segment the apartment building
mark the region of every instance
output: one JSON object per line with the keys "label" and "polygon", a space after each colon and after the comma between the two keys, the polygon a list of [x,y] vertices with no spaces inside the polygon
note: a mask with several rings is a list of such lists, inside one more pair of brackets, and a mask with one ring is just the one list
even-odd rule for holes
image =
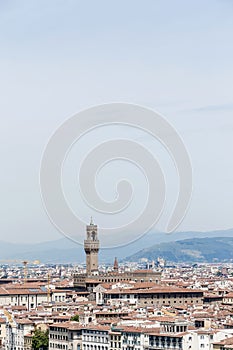
{"label": "apartment building", "polygon": [[132,349],[137,350],[143,350],[148,347],[149,347],[149,334],[147,333],[145,327],[144,329],[139,327],[124,327],[121,332],[122,334],[122,345],[121,349],[126,350]]}
{"label": "apartment building", "polygon": [[80,324],[76,322],[68,321],[70,322],[55,323],[49,326],[49,350],[59,349],[66,350],[81,350],[82,348],[82,330]]}
{"label": "apartment building", "polygon": [[[73,321],[58,323],[50,325],[49,330],[49,350],[59,349],[66,350],[110,350],[111,339],[115,341],[113,337],[114,331],[110,336],[109,331],[110,331],[109,327],[97,325],[96,326],[82,327],[79,323]],[[118,340],[116,348],[119,349],[118,346],[119,342]]]}
{"label": "apartment building", "polygon": [[85,327],[82,332],[83,350],[109,350],[110,348],[110,338],[109,331],[110,331],[109,327],[97,325],[98,326],[95,326]]}
{"label": "apartment building", "polygon": [[112,329],[109,333],[110,341],[110,345],[109,350],[117,350],[122,349],[122,335],[121,331],[118,331],[117,328],[116,329]]}
{"label": "apartment building", "polygon": [[149,336],[149,345],[144,349],[151,350],[159,349],[168,350],[178,350],[195,349],[191,347],[191,345],[187,347],[184,346],[184,339],[185,334],[165,334],[155,333],[151,333],[147,336]]}
{"label": "apartment building", "polygon": [[24,337],[28,334],[32,333],[33,329],[34,331],[34,326],[33,322],[28,319],[21,319],[15,320],[15,319],[10,322],[6,322],[6,330],[5,349],[8,350],[24,350],[25,346]]}

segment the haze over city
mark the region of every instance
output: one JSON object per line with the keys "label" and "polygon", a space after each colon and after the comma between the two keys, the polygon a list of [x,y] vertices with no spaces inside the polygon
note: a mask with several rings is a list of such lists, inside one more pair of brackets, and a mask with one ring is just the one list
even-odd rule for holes
{"label": "haze over city", "polygon": [[[1,44],[0,67],[1,81],[0,86],[1,100],[0,104],[1,120],[0,134],[2,145],[0,152],[2,170],[0,174],[1,200],[0,239],[8,242],[29,243],[58,239],[62,236],[50,222],[43,208],[39,185],[39,172],[42,155],[49,138],[66,119],[79,111],[97,104],[113,102],[124,102],[138,104],[158,111],[172,124],[183,140],[191,159],[193,171],[193,193],[188,213],[177,231],[210,231],[232,228],[233,168],[231,158],[233,139],[232,63],[233,59],[232,35],[233,25],[232,17],[233,7],[231,1],[149,1],[145,3],[137,1],[110,3],[106,1],[90,2],[78,2],[48,1],[25,1],[0,2],[0,32]],[[142,143],[158,158],[164,170],[167,186],[167,196],[165,210],[159,222],[151,231],[164,231],[175,203],[178,187],[178,180],[173,163],[161,145],[145,133],[122,126],[115,126],[94,131],[88,134],[74,146],[64,168],[64,188],[74,211],[87,223],[93,213],[79,196],[76,179],[79,161],[96,143],[122,136]],[[108,201],[115,197],[115,181],[122,176],[133,178],[135,190],[135,199],[126,213],[121,216],[107,216],[94,213],[94,219],[100,226],[107,227],[133,218],[142,209],[146,186],[142,174],[130,165],[122,163],[109,165],[98,179],[97,186],[102,196]]]}

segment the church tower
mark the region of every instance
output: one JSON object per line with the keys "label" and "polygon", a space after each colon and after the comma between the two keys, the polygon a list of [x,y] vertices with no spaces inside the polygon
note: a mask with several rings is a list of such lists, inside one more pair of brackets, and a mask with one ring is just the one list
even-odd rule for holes
{"label": "church tower", "polygon": [[118,272],[119,268],[117,257],[115,257],[113,269],[114,269],[114,272]]}
{"label": "church tower", "polygon": [[88,276],[97,274],[98,272],[98,258],[99,246],[99,242],[97,234],[97,225],[94,224],[92,218],[90,224],[86,226],[86,238],[84,241],[84,248],[86,255],[86,272]]}

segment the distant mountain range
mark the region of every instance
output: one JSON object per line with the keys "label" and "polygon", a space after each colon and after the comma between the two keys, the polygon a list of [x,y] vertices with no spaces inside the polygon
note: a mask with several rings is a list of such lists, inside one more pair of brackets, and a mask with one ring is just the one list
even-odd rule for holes
{"label": "distant mountain range", "polygon": [[130,261],[138,261],[139,259],[146,258],[150,260],[155,260],[159,257],[163,258],[171,262],[222,262],[233,261],[233,237],[214,237],[210,238],[195,238],[157,244],[145,249],[143,249],[136,253],[126,258],[125,260]]}
{"label": "distant mountain range", "polygon": [[[99,258],[100,262],[107,263],[112,263],[116,255],[120,261],[124,259],[135,261],[142,257],[146,257],[150,259],[155,259],[159,256],[163,257],[170,261],[212,261],[216,258],[220,261],[233,259],[233,229],[210,232],[177,232],[170,234],[150,232],[134,242],[126,246],[109,249],[101,249]],[[35,244],[19,244],[0,241],[0,264],[8,260],[27,260],[31,261],[35,260],[39,260],[44,263],[81,263],[85,261],[85,256],[82,245],[79,245],[68,239],[63,238],[53,241],[43,242]]]}

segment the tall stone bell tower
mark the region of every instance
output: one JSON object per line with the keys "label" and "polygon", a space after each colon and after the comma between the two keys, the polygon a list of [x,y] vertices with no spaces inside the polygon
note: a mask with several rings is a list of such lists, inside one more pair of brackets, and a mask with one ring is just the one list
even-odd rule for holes
{"label": "tall stone bell tower", "polygon": [[88,276],[98,274],[98,262],[99,242],[98,237],[97,233],[98,233],[97,225],[94,224],[92,218],[91,219],[90,224],[86,226],[86,238],[84,241],[84,248],[86,255],[86,272]]}

